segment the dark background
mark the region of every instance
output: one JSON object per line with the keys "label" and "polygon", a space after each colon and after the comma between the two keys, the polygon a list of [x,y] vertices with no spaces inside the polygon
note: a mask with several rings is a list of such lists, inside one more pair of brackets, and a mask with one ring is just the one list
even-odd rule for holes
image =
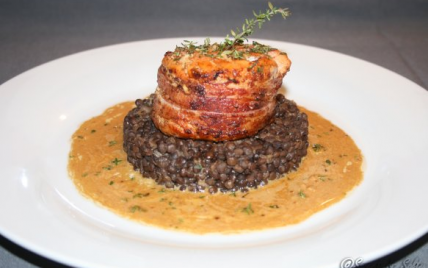
{"label": "dark background", "polygon": [[[241,26],[245,18],[250,18],[253,11],[265,10],[267,1],[255,0],[185,0],[181,1],[113,0],[0,0],[0,84],[25,71],[54,59],[78,52],[98,47],[126,42],[160,38],[197,36],[202,37],[225,36],[230,30]],[[340,52],[372,62],[398,73],[423,87],[428,89],[428,0],[366,0],[356,1],[334,0],[292,0],[288,1],[272,0],[274,6],[291,8],[292,16],[285,21],[279,17],[264,25],[263,29],[256,31],[253,37],[298,43],[320,47]],[[371,264],[366,264],[364,268],[409,267],[428,267],[428,234],[410,245]],[[66,267],[25,250],[0,235],[0,267]]]}

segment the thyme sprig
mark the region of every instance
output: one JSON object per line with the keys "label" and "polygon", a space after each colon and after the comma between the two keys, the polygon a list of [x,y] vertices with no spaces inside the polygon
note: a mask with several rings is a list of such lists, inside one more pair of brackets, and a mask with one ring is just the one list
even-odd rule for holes
{"label": "thyme sprig", "polygon": [[274,15],[279,14],[285,19],[291,14],[287,8],[278,8],[273,6],[271,2],[268,2],[268,8],[264,14],[260,10],[258,15],[254,10],[253,12],[255,18],[248,20],[247,18],[242,26],[242,31],[237,28],[237,31],[231,30],[231,33],[234,39],[230,39],[228,34],[225,40],[226,44],[232,47],[242,44],[246,41],[248,41],[248,37],[254,33],[254,29],[257,24],[259,29],[260,29],[265,22],[270,20]]}
{"label": "thyme sprig", "polygon": [[285,19],[291,14],[287,8],[278,8],[273,6],[271,2],[268,2],[268,9],[263,14],[260,10],[258,14],[253,11],[254,18],[250,19],[246,19],[244,24],[242,25],[241,29],[231,30],[231,36],[227,35],[224,41],[220,43],[215,43],[211,45],[209,38],[206,38],[203,45],[197,45],[197,43],[192,41],[186,40],[179,46],[176,49],[174,56],[176,61],[181,60],[181,50],[191,54],[198,52],[205,56],[222,58],[223,56],[232,58],[233,59],[240,59],[244,58],[244,53],[251,52],[265,54],[273,48],[253,41],[253,45],[248,51],[242,50],[242,45],[247,41],[248,43],[248,37],[254,33],[256,25],[260,29],[266,21],[270,21],[273,16],[280,14]]}

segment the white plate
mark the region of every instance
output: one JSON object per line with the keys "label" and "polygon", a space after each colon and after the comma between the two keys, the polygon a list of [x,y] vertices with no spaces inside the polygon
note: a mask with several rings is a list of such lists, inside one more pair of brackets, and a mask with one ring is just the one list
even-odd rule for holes
{"label": "white plate", "polygon": [[170,267],[180,263],[190,267],[320,267],[338,267],[340,262],[345,259],[344,266],[360,261],[365,263],[398,249],[424,234],[428,229],[428,213],[424,212],[428,199],[428,162],[428,92],[401,76],[367,62],[337,53],[316,48],[288,43],[259,40],[287,52],[293,62],[292,69],[285,79],[287,97],[310,109],[318,112],[351,134],[365,155],[366,169],[363,183],[341,202],[317,214],[301,224],[273,230],[240,235],[208,235],[202,236],[171,232],[140,225],[123,219],[96,205],[79,194],[67,176],[67,161],[71,135],[82,122],[118,102],[144,97],[155,90],[157,69],[165,51],[174,49],[184,38],[146,41],[112,46],[80,53],[45,64],[20,75],[0,87],[0,179],[0,232],[6,237],[26,248],[62,263],[82,267]]}

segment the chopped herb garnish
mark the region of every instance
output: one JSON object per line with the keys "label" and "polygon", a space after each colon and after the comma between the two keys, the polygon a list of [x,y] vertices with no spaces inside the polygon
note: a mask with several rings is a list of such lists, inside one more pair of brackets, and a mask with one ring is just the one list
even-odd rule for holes
{"label": "chopped herb garnish", "polygon": [[137,212],[144,212],[148,211],[140,206],[136,205],[130,207],[130,212],[134,213]]}
{"label": "chopped herb garnish", "polygon": [[140,193],[136,194],[132,197],[135,198],[139,198],[146,197],[150,195],[150,193]]}
{"label": "chopped herb garnish", "polygon": [[242,212],[247,213],[249,215],[254,213],[254,209],[253,211],[252,206],[250,202],[248,205],[248,206],[242,209]]}
{"label": "chopped herb garnish", "polygon": [[234,50],[233,51],[231,55],[232,55],[232,58],[237,59],[243,59],[243,53],[242,51]]}
{"label": "chopped herb garnish", "polygon": [[117,141],[112,140],[114,141],[109,141],[109,147],[113,146],[117,144]]}
{"label": "chopped herb garnish", "polygon": [[[268,52],[272,50],[272,48],[268,46],[264,45],[254,41],[253,43],[253,47],[249,50],[252,52],[263,54],[267,54]],[[284,54],[286,54],[285,52]]]}
{"label": "chopped herb garnish", "polygon": [[325,149],[324,148],[321,144],[314,144],[313,143],[312,148],[314,152],[318,152]]}
{"label": "chopped herb garnish", "polygon": [[201,199],[202,199],[206,197],[207,196],[205,196],[202,195],[198,197]]}
{"label": "chopped herb garnish", "polygon": [[256,66],[257,64],[257,62],[253,62],[252,65],[247,68],[249,70],[250,70]]}
{"label": "chopped herb garnish", "polygon": [[324,181],[328,178],[325,176],[320,175],[320,176],[317,177],[322,181]]}
{"label": "chopped herb garnish", "polygon": [[97,130],[93,129],[92,128],[91,133],[95,133],[96,131]]}
{"label": "chopped herb garnish", "polygon": [[262,73],[264,68],[263,66],[259,66],[258,68],[257,66],[257,71],[258,73]]}
{"label": "chopped herb garnish", "polygon": [[104,170],[111,170],[113,167],[110,165],[103,167]]}
{"label": "chopped herb garnish", "polygon": [[82,174],[82,177],[84,177],[88,176],[88,173],[86,172]]}
{"label": "chopped herb garnish", "polygon": [[236,197],[236,192],[231,192],[233,193],[229,194],[231,196]]}
{"label": "chopped herb garnish", "polygon": [[114,183],[114,181],[110,181],[109,184],[109,185],[113,185]]}
{"label": "chopped herb garnish", "polygon": [[169,200],[168,204],[172,209],[176,209],[176,208],[171,200],[170,202]]}
{"label": "chopped herb garnish", "polygon": [[269,207],[274,209],[278,209],[279,207],[279,206],[275,204],[276,205],[270,205]]}
{"label": "chopped herb garnish", "polygon": [[301,190],[298,192],[298,195],[302,198],[306,198],[307,197],[305,193]]}
{"label": "chopped herb garnish", "polygon": [[116,165],[117,166],[121,161],[122,163],[122,160],[117,158],[116,158],[110,162]]}
{"label": "chopped herb garnish", "polygon": [[78,135],[77,138],[82,139],[84,139],[84,136]]}
{"label": "chopped herb garnish", "polygon": [[165,193],[166,191],[163,187],[162,189],[157,192],[159,193]]}
{"label": "chopped herb garnish", "polygon": [[327,159],[325,162],[329,165],[333,164],[332,163],[331,160]]}
{"label": "chopped herb garnish", "polygon": [[174,54],[174,59],[173,60],[175,61],[179,61],[181,58],[180,52],[178,51],[177,50]]}

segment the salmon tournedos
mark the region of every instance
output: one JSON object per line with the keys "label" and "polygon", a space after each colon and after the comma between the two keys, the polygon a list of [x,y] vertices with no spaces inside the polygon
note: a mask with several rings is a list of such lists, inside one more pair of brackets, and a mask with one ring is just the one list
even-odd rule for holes
{"label": "salmon tournedos", "polygon": [[291,62],[286,54],[268,46],[254,42],[250,44],[244,44],[235,46],[232,56],[229,51],[222,51],[217,43],[211,44],[202,50],[192,50],[187,47],[180,47],[166,53],[158,70],[158,86],[156,90],[152,115],[152,119],[157,128],[166,134],[177,137],[217,141],[234,140],[254,135],[261,129],[271,122],[276,104],[275,97],[286,73],[290,70]]}

